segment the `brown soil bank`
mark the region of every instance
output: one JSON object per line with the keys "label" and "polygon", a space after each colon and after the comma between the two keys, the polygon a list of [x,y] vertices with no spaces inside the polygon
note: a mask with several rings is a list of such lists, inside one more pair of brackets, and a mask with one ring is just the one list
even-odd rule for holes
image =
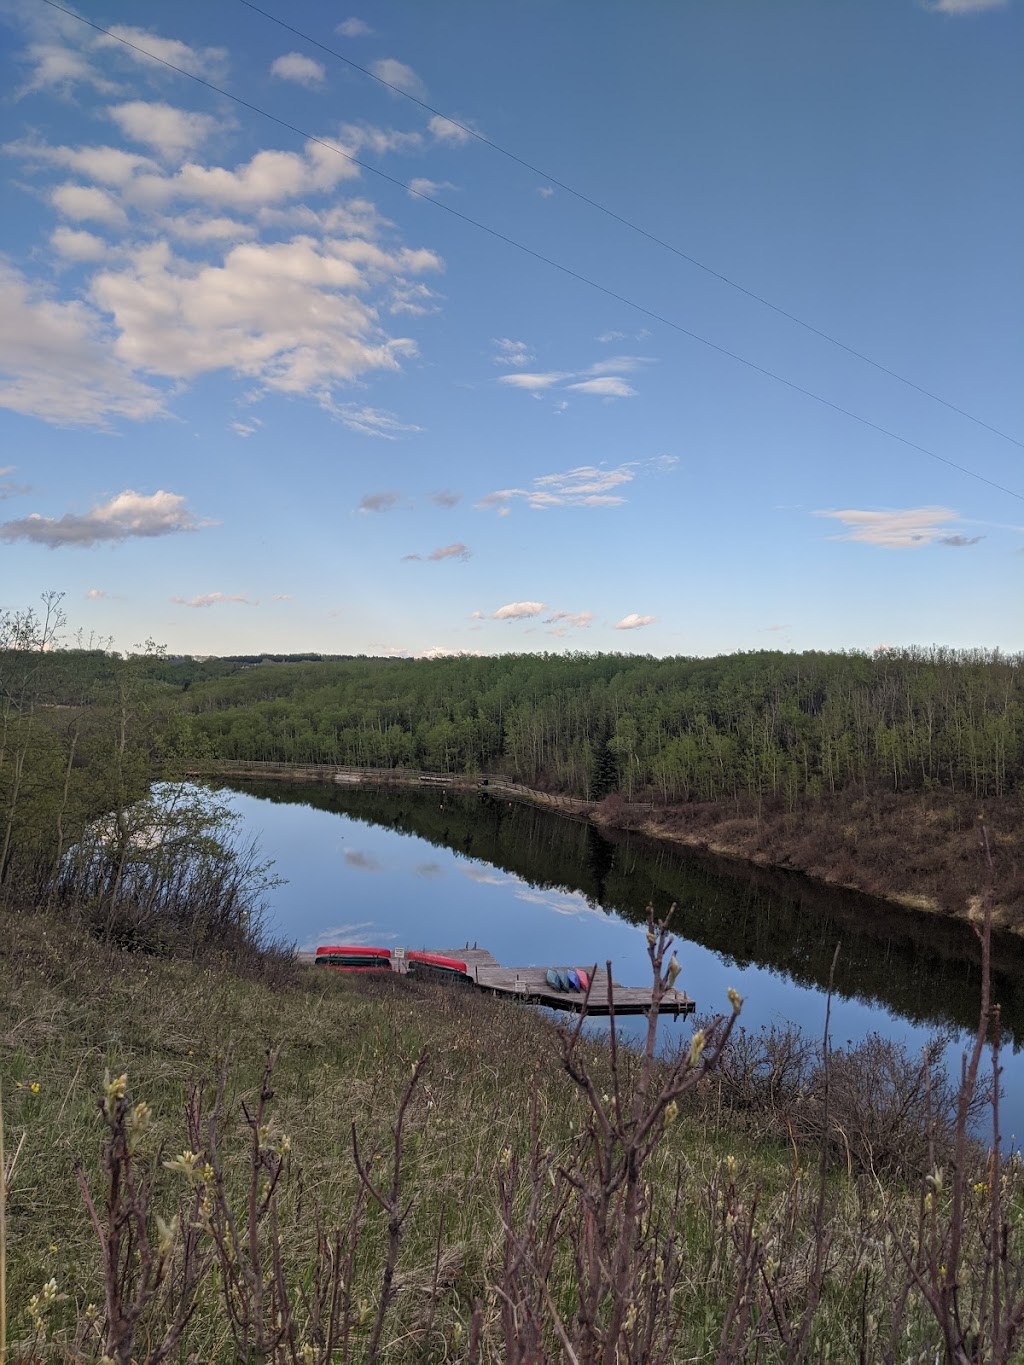
{"label": "brown soil bank", "polygon": [[847,887],[908,906],[967,918],[985,884],[985,863],[981,851],[980,822],[987,826],[993,857],[993,895],[997,927],[1024,934],[1024,803],[1019,798],[984,801],[947,793],[883,793],[860,796],[840,794],[791,810],[783,806],[711,803],[648,809],[642,814],[612,795],[596,808],[593,819],[608,826],[638,829],[653,836],[761,865],[795,870],[824,883]]}

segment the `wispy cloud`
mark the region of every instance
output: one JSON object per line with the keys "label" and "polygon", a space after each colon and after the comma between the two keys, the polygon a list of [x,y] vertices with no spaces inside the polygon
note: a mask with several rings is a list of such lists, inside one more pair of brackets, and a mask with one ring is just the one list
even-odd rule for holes
{"label": "wispy cloud", "polygon": [[429,495],[429,500],[435,505],[446,509],[450,509],[456,506],[461,500],[461,494],[447,490],[439,490]]}
{"label": "wispy cloud", "polygon": [[495,338],[493,342],[496,349],[494,363],[500,365],[524,366],[535,358],[533,353],[525,342],[509,338]]}
{"label": "wispy cloud", "polygon": [[281,601],[281,602],[294,600],[293,598],[293,594],[287,593],[276,593],[271,596],[271,601]]}
{"label": "wispy cloud", "polygon": [[642,615],[635,613],[630,613],[615,624],[614,628],[618,630],[632,630],[642,628],[654,623],[657,618],[653,615]]}
{"label": "wispy cloud", "polygon": [[0,540],[9,542],[22,541],[44,545],[52,549],[67,547],[87,548],[99,543],[118,543],[137,538],[151,538],[196,530],[211,523],[198,520],[187,507],[183,496],[162,490],[150,495],[143,495],[129,489],[83,513],[67,513],[60,517],[47,517],[35,513],[20,519],[0,523]]}
{"label": "wispy cloud", "polygon": [[546,608],[545,603],[532,601],[521,601],[505,604],[492,613],[492,619],[506,621],[522,620],[539,616]]}
{"label": "wispy cloud", "polygon": [[958,16],[981,12],[989,10],[1005,8],[1009,0],[933,0],[933,3],[927,4],[926,8],[932,12]]}
{"label": "wispy cloud", "polygon": [[677,463],[677,457],[662,456],[647,460],[627,462],[613,468],[585,465],[567,471],[536,477],[530,489],[512,488],[497,490],[486,495],[475,504],[480,510],[496,510],[506,516],[514,502],[521,501],[534,510],[544,510],[558,506],[603,507],[622,505],[626,500],[621,493],[614,491],[632,482],[639,472],[669,472]]}
{"label": "wispy cloud", "polygon": [[396,440],[405,435],[420,433],[425,429],[415,424],[401,422],[394,414],[365,405],[346,404],[338,406],[332,406],[331,411],[345,426],[364,435],[389,440]]}
{"label": "wispy cloud", "polygon": [[424,196],[435,199],[442,191],[458,189],[456,185],[449,181],[435,181],[425,177],[416,177],[409,181],[409,192],[414,196]]}
{"label": "wispy cloud", "polygon": [[380,513],[392,510],[402,502],[402,494],[392,490],[387,490],[368,494],[361,498],[359,505],[359,511],[363,513]]}
{"label": "wispy cloud", "polygon": [[170,599],[172,603],[192,608],[203,609],[218,605],[243,604],[241,605],[259,606],[259,601],[247,598],[244,594],[226,594],[220,591],[216,591],[189,598],[175,596]]}
{"label": "wispy cloud", "polygon": [[938,537],[938,543],[945,546],[959,548],[972,546],[978,543],[986,537],[982,535],[978,535],[970,537],[959,534]]}
{"label": "wispy cloud", "polygon": [[419,876],[425,879],[434,879],[445,875],[444,870],[441,865],[435,862],[416,864],[413,871]]}
{"label": "wispy cloud", "polygon": [[959,514],[950,508],[939,506],[926,506],[915,508],[892,510],[843,509],[817,511],[814,515],[840,521],[847,529],[829,539],[851,541],[888,548],[920,548],[934,543],[955,544],[969,544],[977,541],[960,536],[950,524],[959,520]]}
{"label": "wispy cloud", "polygon": [[216,78],[223,72],[228,54],[227,49],[218,47],[197,48],[175,38],[166,38],[149,30],[125,25],[111,25],[108,36],[104,35],[96,40],[96,47],[111,47],[127,60],[151,67],[151,56],[180,67],[192,74],[203,77]]}
{"label": "wispy cloud", "polygon": [[[499,376],[499,382],[507,386],[529,392],[536,397],[545,392],[557,389],[605,399],[616,399],[636,396],[637,391],[623,376],[651,362],[649,357],[633,355],[619,355],[600,360],[581,371],[551,371],[511,373]],[[527,362],[516,358],[514,351],[507,358],[507,362],[516,365]],[[500,351],[495,363],[503,363]],[[516,346],[522,343],[506,342],[510,346]],[[533,359],[528,352],[525,359]]]}
{"label": "wispy cloud", "polygon": [[247,421],[235,420],[229,423],[229,429],[233,431],[237,436],[244,438],[256,433],[263,424],[261,419],[257,418],[252,418]]}
{"label": "wispy cloud", "polygon": [[541,197],[546,199],[552,197],[556,192],[553,186],[539,186],[536,190],[536,194]]}
{"label": "wispy cloud", "polygon": [[624,398],[635,396],[638,391],[619,376],[603,376],[568,385],[568,390],[608,398]]}
{"label": "wispy cloud", "polygon": [[98,600],[106,598],[108,595],[106,591],[98,588],[91,588],[86,592],[85,597],[90,600]]}
{"label": "wispy cloud", "polygon": [[588,628],[593,622],[593,612],[586,610],[578,613],[572,613],[564,611],[557,611],[545,619],[545,624],[558,624],[564,627],[575,628]]}
{"label": "wispy cloud", "polygon": [[372,62],[370,69],[379,79],[394,87],[401,92],[423,98],[427,92],[424,84],[412,68],[394,58],[385,58]]}
{"label": "wispy cloud", "polygon": [[366,22],[357,17],[350,17],[337,25],[336,32],[341,36],[349,38],[372,36],[374,31]]}
{"label": "wispy cloud", "polygon": [[403,560],[411,560],[433,562],[437,562],[454,559],[464,561],[468,560],[472,553],[466,545],[460,542],[437,548],[425,555],[414,553],[403,556]]}

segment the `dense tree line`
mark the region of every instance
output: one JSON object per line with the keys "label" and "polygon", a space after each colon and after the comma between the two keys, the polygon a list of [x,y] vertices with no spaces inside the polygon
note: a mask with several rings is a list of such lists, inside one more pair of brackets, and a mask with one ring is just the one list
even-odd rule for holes
{"label": "dense tree line", "polygon": [[[359,659],[237,667],[226,676],[180,679],[180,703],[215,754],[223,758],[429,769],[441,772],[502,772],[533,786],[596,799],[616,790],[627,798],[679,802],[714,802],[742,797],[798,801],[844,790],[948,790],[980,796],[1006,796],[1021,788],[1024,775],[1024,675],[1021,657],[933,648],[841,653],[744,653],[707,659],[604,655],[516,655],[419,660]],[[164,670],[165,684],[175,686],[174,670]]]}

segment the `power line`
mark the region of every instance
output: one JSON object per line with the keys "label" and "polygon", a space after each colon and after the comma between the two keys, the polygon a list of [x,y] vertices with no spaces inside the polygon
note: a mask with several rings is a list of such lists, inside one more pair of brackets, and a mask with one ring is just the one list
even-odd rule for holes
{"label": "power line", "polygon": [[871,367],[1005,440],[1024,449],[1024,441],[1005,432],[869,356],[721,272],[537,166],[467,124],[444,113],[422,99],[384,78],[249,0],[238,0],[241,4],[432,114],[445,120],[465,134],[540,177],[577,199],[724,284]]}
{"label": "power line", "polygon": [[703,336],[491,227],[343,150],[336,145],[318,137],[255,104],[87,19],[54,0],[42,0],[48,6],[73,18],[97,32],[115,41],[313,143],[343,157],[351,163],[442,211],[645,316],[752,370],[928,457],[1023,502],[1024,494],[1008,488],[797,383]]}

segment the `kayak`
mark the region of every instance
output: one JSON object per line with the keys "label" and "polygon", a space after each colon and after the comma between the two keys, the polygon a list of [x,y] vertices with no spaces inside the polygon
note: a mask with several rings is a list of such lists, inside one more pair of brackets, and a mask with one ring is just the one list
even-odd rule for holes
{"label": "kayak", "polygon": [[576,975],[578,979],[581,990],[585,992],[589,990],[590,984],[588,973],[582,969],[576,969]]}
{"label": "kayak", "polygon": [[556,973],[559,983],[559,989],[567,992],[571,990],[569,979],[567,975],[564,971],[559,970]]}
{"label": "kayak", "polygon": [[546,980],[549,986],[555,990],[563,990],[558,973],[553,969],[546,970]]}
{"label": "kayak", "polygon": [[381,972],[391,970],[391,950],[387,948],[358,945],[335,945],[317,947],[313,965],[348,971]]}
{"label": "kayak", "polygon": [[426,979],[439,980],[456,980],[467,983],[471,979],[465,962],[442,955],[418,951],[410,951],[406,955],[409,973]]}
{"label": "kayak", "polygon": [[581,985],[577,971],[573,969],[568,969],[566,973],[572,990],[577,991],[581,991]]}

